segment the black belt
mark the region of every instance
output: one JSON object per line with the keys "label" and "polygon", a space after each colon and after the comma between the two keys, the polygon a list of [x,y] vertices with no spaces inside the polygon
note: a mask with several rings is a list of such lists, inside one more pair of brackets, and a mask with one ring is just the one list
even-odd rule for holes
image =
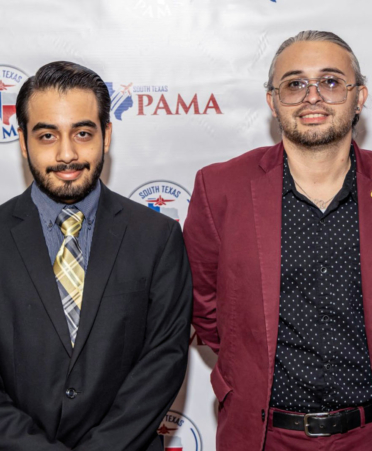
{"label": "black belt", "polygon": [[[278,428],[301,431],[305,432],[308,437],[315,437],[328,436],[339,433],[345,433],[361,426],[361,413],[358,407],[351,410],[344,410],[339,412],[321,413],[297,414],[286,413],[278,411],[274,411],[273,416],[273,426]],[[365,418],[365,424],[372,422],[372,403],[363,407]]]}

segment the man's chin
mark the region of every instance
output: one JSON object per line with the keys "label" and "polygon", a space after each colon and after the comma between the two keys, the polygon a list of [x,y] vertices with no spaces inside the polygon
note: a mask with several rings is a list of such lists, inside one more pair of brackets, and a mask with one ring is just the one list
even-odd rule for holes
{"label": "man's chin", "polygon": [[96,186],[97,180],[93,183],[89,181],[81,182],[80,180],[72,181],[61,181],[57,184],[48,182],[44,183],[40,183],[40,181],[34,180],[40,189],[42,191],[50,198],[54,201],[60,203],[76,203],[80,201],[86,197]]}
{"label": "man's chin", "polygon": [[351,130],[351,126],[349,127],[345,126],[340,128],[336,128],[332,126],[325,128],[321,126],[320,127],[316,126],[317,127],[308,127],[304,131],[297,128],[292,130],[283,130],[283,134],[287,139],[295,144],[305,147],[320,148],[324,146],[335,144],[341,141]]}
{"label": "man's chin", "polygon": [[73,180],[62,180],[55,175],[52,171],[44,175],[36,168],[31,163],[30,159],[28,159],[30,169],[36,184],[42,192],[43,192],[54,201],[60,203],[66,203],[70,204],[79,202],[91,193],[97,185],[100,176],[103,168],[104,160],[102,157],[102,159],[93,170],[83,171],[80,176]]}

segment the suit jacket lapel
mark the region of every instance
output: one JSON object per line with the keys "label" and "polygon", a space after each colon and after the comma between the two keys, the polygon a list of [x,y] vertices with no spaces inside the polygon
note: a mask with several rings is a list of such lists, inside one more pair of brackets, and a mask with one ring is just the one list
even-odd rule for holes
{"label": "suit jacket lapel", "polygon": [[30,188],[20,196],[13,215],[23,220],[19,224],[14,227],[11,232],[23,261],[50,319],[52,322],[68,354],[71,356],[72,352],[71,343],[67,324],[61,301],[46,244],[41,225],[38,211],[31,198],[31,190]]}
{"label": "suit jacket lapel", "polygon": [[279,321],[279,310],[281,266],[281,235],[283,168],[283,147],[281,143],[267,151],[261,160],[260,165],[264,172],[261,177],[251,181],[254,216],[260,261],[262,288],[267,337],[270,373],[269,378],[270,382],[273,376]]}
{"label": "suit jacket lapel", "polygon": [[357,182],[358,200],[359,222],[360,244],[361,275],[362,281],[363,302],[366,332],[370,357],[372,363],[372,226],[372,182],[371,178],[372,170],[372,164],[370,155],[361,152],[355,142],[354,144],[355,151],[357,162]]}
{"label": "suit jacket lapel", "polygon": [[98,209],[87,272],[85,278],[83,300],[78,332],[72,357],[70,363],[69,372],[71,371],[85,344],[96,317],[104,290],[112,269],[126,229],[128,215],[119,214],[123,208],[122,204],[112,192],[102,184],[102,189]]}

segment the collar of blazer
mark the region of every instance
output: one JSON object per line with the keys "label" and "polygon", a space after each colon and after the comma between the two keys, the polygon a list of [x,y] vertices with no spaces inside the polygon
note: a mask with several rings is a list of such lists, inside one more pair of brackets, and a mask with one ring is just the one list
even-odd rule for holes
{"label": "collar of blazer", "polygon": [[[266,174],[278,166],[283,165],[283,157],[284,147],[282,141],[275,145],[267,148],[267,150],[262,157],[259,163],[259,165]],[[362,175],[368,178],[368,179],[372,179],[372,152],[360,149],[357,143],[353,139],[352,144],[354,146],[357,164],[357,172]]]}

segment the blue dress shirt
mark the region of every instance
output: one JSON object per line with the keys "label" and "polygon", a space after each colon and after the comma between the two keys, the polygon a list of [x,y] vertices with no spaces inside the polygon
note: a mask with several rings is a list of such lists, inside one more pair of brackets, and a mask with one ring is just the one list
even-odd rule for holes
{"label": "blue dress shirt", "polygon": [[[64,236],[60,228],[56,223],[56,219],[66,204],[55,202],[39,189],[34,182],[31,189],[31,197],[39,212],[42,228],[49,253],[51,264],[53,265],[57,254],[63,242]],[[84,265],[85,271],[87,270],[94,228],[96,216],[101,189],[101,185],[99,181],[93,191],[82,200],[74,204],[69,204],[69,206],[75,205],[84,215],[82,226],[78,236],[78,240],[84,259]]]}

